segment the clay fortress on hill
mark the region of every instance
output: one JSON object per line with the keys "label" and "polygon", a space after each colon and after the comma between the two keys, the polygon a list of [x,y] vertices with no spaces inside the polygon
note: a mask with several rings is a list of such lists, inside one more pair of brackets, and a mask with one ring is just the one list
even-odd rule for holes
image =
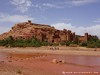
{"label": "clay fortress on hill", "polygon": [[12,38],[16,40],[17,39],[30,39],[34,37],[35,38],[41,41],[45,41],[55,43],[57,43],[69,41],[78,41],[82,42],[83,41],[87,41],[92,37],[97,37],[95,36],[88,35],[88,33],[85,33],[84,36],[79,36],[77,40],[77,34],[76,36],[75,32],[72,32],[69,30],[64,29],[62,30],[55,29],[55,28],[48,25],[41,24],[37,24],[33,23],[29,20],[28,22],[19,23],[14,25],[10,31],[2,34],[0,36],[0,40],[4,39],[10,36],[14,37]]}

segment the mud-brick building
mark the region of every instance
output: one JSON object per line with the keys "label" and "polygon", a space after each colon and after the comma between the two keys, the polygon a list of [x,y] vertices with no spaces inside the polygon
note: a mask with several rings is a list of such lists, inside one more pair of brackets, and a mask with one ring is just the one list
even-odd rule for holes
{"label": "mud-brick building", "polygon": [[[10,31],[5,33],[1,35],[0,34],[0,38],[1,40],[6,38],[10,36],[11,36],[15,39],[30,39],[34,37],[35,38],[41,41],[45,41],[55,43],[59,43],[69,41],[76,41],[76,36],[75,32],[71,32],[70,30],[65,29],[61,30],[55,29],[55,28],[50,26],[50,25],[41,24],[37,24],[33,23],[29,20],[28,22],[19,23],[14,25]],[[89,35],[88,36],[88,32],[87,34],[86,32],[84,36],[80,36],[78,40],[81,41],[87,41],[93,36]]]}
{"label": "mud-brick building", "polygon": [[94,38],[92,37],[99,38],[97,36],[93,36],[87,33],[85,33],[84,36],[79,36],[79,41],[81,42],[88,41],[92,38]]}

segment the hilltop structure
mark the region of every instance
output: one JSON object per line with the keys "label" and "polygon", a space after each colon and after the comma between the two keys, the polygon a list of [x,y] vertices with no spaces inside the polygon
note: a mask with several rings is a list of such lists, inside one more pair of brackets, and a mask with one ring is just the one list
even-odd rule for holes
{"label": "hilltop structure", "polygon": [[41,24],[37,24],[33,23],[29,20],[28,22],[19,23],[14,25],[10,31],[5,33],[1,35],[0,34],[0,38],[1,40],[6,38],[10,36],[14,37],[12,38],[16,40],[17,39],[30,39],[34,37],[35,38],[41,41],[45,41],[55,43],[57,43],[69,41],[88,41],[91,37],[95,37],[87,34],[89,33],[87,33],[86,32],[84,36],[79,36],[77,40],[77,34],[76,36],[75,32],[71,32],[70,30],[65,29],[61,30],[55,29],[55,28],[48,25]]}

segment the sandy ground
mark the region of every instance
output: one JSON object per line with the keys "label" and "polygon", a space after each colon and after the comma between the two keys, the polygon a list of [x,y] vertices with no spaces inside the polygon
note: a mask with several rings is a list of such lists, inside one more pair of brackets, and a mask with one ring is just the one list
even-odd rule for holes
{"label": "sandy ground", "polygon": [[[27,48],[8,48],[0,47],[0,75],[100,75],[100,50],[98,47],[97,51],[93,51],[96,50],[92,48],[76,47],[65,47],[63,46],[59,47],[59,50],[50,50],[51,47],[47,46],[49,47],[43,47],[35,48],[31,47]],[[66,62],[64,63],[52,63],[53,58],[54,59],[56,59],[60,61],[60,60],[64,60]]]}

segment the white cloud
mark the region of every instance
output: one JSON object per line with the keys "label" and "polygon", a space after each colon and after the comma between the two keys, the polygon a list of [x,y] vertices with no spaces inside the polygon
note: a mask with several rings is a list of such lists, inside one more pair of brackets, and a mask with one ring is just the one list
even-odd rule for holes
{"label": "white cloud", "polygon": [[32,7],[38,8],[42,8],[42,6],[38,4],[35,4],[31,6],[34,6]]}
{"label": "white cloud", "polygon": [[73,31],[71,32],[76,32],[76,34],[80,35],[84,35],[84,33],[88,32],[90,34],[100,36],[100,25],[96,25],[88,27],[84,27],[80,26],[81,27],[72,26],[71,23],[66,24],[64,23],[56,23],[58,24],[54,24],[50,25],[53,26],[57,29],[61,29],[59,30],[66,29]]}
{"label": "white cloud", "polygon": [[36,1],[35,3],[35,0],[33,0],[34,2],[32,4],[32,0],[12,0],[9,2],[16,7],[16,9],[23,13],[28,11],[30,7],[32,7],[37,8],[42,10],[50,8],[63,8],[71,6],[78,6],[87,4],[96,2],[99,0],[66,0],[58,1],[54,1],[50,0],[49,2],[45,3],[44,1],[40,2],[38,0],[38,4]]}
{"label": "white cloud", "polygon": [[45,10],[51,8],[55,8],[60,9],[58,8],[63,8],[65,7],[58,4],[52,3],[47,2],[49,3],[37,3],[32,5],[32,7],[42,10]]}
{"label": "white cloud", "polygon": [[28,20],[34,20],[35,22],[35,19],[26,15],[12,15],[0,13],[0,22],[11,22],[15,23],[18,22],[24,22]]}
{"label": "white cloud", "polygon": [[41,4],[45,7],[54,8],[63,8],[63,7],[58,5],[47,3],[46,3]]}
{"label": "white cloud", "polygon": [[78,6],[87,4],[97,2],[99,0],[72,0],[65,3],[68,3],[73,6]]}
{"label": "white cloud", "polygon": [[32,7],[32,3],[31,0],[11,0],[10,3],[16,7],[16,9],[23,13],[27,11],[28,11],[29,8]]}
{"label": "white cloud", "polygon": [[100,23],[100,19],[98,19],[92,22],[99,23]]}

